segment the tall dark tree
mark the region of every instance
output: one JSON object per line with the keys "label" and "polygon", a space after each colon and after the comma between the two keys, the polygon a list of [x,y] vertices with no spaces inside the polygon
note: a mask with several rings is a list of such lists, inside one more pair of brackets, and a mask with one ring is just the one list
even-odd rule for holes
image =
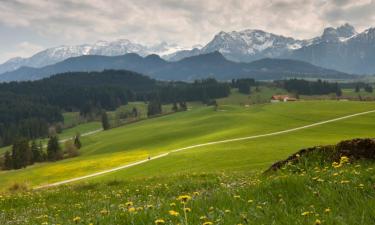
{"label": "tall dark tree", "polygon": [[35,140],[33,140],[31,144],[32,159],[32,163],[39,162],[43,161],[42,150],[37,144]]}
{"label": "tall dark tree", "polygon": [[9,151],[6,151],[4,155],[4,168],[5,170],[9,170],[13,168],[12,156],[11,155]]}
{"label": "tall dark tree", "polygon": [[107,130],[110,129],[110,126],[107,113],[104,111],[103,110],[101,117],[101,121],[103,130]]}
{"label": "tall dark tree", "polygon": [[157,99],[153,99],[155,100],[151,100],[148,105],[148,110],[147,115],[150,116],[157,115],[162,113],[162,109],[160,101]]}
{"label": "tall dark tree", "polygon": [[60,144],[59,145],[59,140],[57,136],[51,136],[49,140],[47,146],[47,157],[49,161],[55,161],[59,160],[63,158],[63,155]]}
{"label": "tall dark tree", "polygon": [[16,169],[24,168],[31,163],[32,155],[28,140],[24,138],[20,138],[16,140],[12,147],[12,156],[13,168]]}
{"label": "tall dark tree", "polygon": [[80,140],[80,133],[77,133],[75,137],[74,138],[74,146],[78,149],[80,149],[82,146],[82,144]]}
{"label": "tall dark tree", "polygon": [[139,113],[136,107],[133,107],[132,110],[132,116],[133,118],[137,118],[139,115]]}

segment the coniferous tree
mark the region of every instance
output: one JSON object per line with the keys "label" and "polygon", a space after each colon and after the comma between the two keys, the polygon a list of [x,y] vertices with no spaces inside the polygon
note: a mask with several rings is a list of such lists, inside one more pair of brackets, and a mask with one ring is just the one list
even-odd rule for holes
{"label": "coniferous tree", "polygon": [[132,113],[133,118],[137,118],[139,114],[137,109],[138,108],[134,107],[133,106]]}
{"label": "coniferous tree", "polygon": [[162,109],[160,101],[157,99],[153,99],[155,100],[150,101],[148,105],[148,110],[147,115],[150,116],[157,115],[162,113]]}
{"label": "coniferous tree", "polygon": [[59,160],[63,158],[63,154],[60,146],[59,141],[57,136],[51,136],[49,140],[47,146],[47,157],[49,161],[55,161]]}
{"label": "coniferous tree", "polygon": [[6,151],[4,155],[4,168],[5,170],[9,170],[13,168],[12,157],[9,151]]}
{"label": "coniferous tree", "polygon": [[32,163],[39,162],[43,161],[42,154],[42,149],[37,144],[35,140],[33,140],[31,144],[32,159]]}
{"label": "coniferous tree", "polygon": [[12,156],[13,168],[16,169],[24,168],[31,163],[32,155],[29,144],[29,142],[27,139],[23,138],[20,138],[16,140],[12,147]]}
{"label": "coniferous tree", "polygon": [[101,117],[102,126],[103,130],[107,130],[110,129],[110,126],[107,113],[104,111],[103,110]]}
{"label": "coniferous tree", "polygon": [[75,137],[74,138],[74,144],[77,149],[80,149],[82,146],[80,139],[80,133],[77,133]]}

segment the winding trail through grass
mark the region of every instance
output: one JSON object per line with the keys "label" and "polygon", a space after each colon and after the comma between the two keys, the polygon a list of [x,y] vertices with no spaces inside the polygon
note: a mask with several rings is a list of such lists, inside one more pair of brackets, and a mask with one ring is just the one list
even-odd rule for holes
{"label": "winding trail through grass", "polygon": [[[149,161],[158,159],[167,156],[171,153],[173,153],[195,148],[206,146],[239,141],[246,140],[278,135],[292,132],[313,127],[346,119],[372,113],[375,113],[375,109],[370,111],[362,112],[349,115],[332,119],[311,124],[295,128],[264,134],[250,136],[230,139],[223,140],[194,145],[172,150],[168,152],[152,157],[152,158],[139,161],[125,165],[106,170],[87,175],[58,182],[35,187],[34,190],[51,187],[57,186],[77,181],[82,180],[112,172],[124,169],[145,163]],[[93,134],[101,131],[102,130],[97,130],[85,134],[85,136]]]}

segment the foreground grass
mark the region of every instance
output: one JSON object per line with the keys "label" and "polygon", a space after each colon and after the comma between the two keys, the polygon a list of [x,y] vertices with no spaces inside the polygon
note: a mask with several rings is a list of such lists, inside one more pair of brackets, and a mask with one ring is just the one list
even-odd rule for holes
{"label": "foreground grass", "polygon": [[352,164],[347,164],[339,168],[333,168],[330,164],[312,167],[291,165],[276,173],[269,175],[264,175],[259,172],[221,173],[195,173],[164,177],[155,177],[146,179],[112,180],[105,182],[92,182],[34,192],[22,192],[0,196],[0,224],[139,224],[186,224],[223,224],[353,224],[375,224],[375,219],[374,162],[363,161]]}
{"label": "foreground grass", "polygon": [[[0,189],[6,189],[15,182],[25,182],[32,186],[54,182],[85,175],[117,166],[126,164],[178,148],[206,142],[267,133],[284,130],[359,112],[375,109],[374,103],[326,101],[312,101],[281,104],[270,104],[247,107],[230,105],[226,106],[221,106],[219,111],[215,111],[211,108],[197,108],[187,112],[178,113],[163,117],[143,121],[82,138],[83,144],[81,151],[81,156],[53,163],[37,164],[21,170],[4,172],[0,172]],[[332,123],[298,132],[261,139],[203,147],[174,154],[167,157],[142,166],[119,172],[119,176],[133,176],[137,175],[150,176],[156,173],[173,173],[185,171],[212,171],[233,169],[240,171],[257,168],[264,168],[274,161],[282,158],[301,147],[318,144],[325,142],[331,143],[345,138],[349,138],[375,135],[374,126],[374,114],[350,119],[350,124],[343,121],[337,121],[338,127]]]}

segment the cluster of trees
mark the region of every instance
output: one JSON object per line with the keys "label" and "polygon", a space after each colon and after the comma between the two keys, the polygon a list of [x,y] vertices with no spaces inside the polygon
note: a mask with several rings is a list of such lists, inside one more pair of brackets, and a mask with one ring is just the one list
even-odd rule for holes
{"label": "cluster of trees", "polygon": [[30,141],[29,139],[23,138],[17,138],[12,147],[11,152],[6,151],[3,157],[2,168],[5,170],[18,169],[25,168],[28,166],[38,162],[49,161],[55,161],[70,157],[74,157],[79,155],[79,150],[82,146],[79,133],[73,139],[65,142],[65,146],[64,151],[61,147],[57,136],[51,136],[48,142],[47,146],[45,151],[42,142],[37,143],[35,140]]}
{"label": "cluster of trees", "polygon": [[292,92],[297,94],[308,95],[322,95],[327,94],[334,93],[338,96],[341,96],[342,94],[341,88],[339,87],[338,83],[331,83],[327,81],[318,80],[316,81],[310,81],[299,79],[291,79],[289,80],[277,81],[276,83],[280,85],[281,87],[286,89],[288,92]]}
{"label": "cluster of trees", "polygon": [[163,103],[185,102],[188,101],[200,101],[205,103],[211,99],[226,97],[230,94],[230,85],[227,83],[223,83],[211,78],[206,79],[197,80],[192,83],[178,82],[169,82],[162,84],[158,90],[150,94],[148,99],[152,101],[155,97],[155,93],[157,93],[159,100]]}
{"label": "cluster of trees", "polygon": [[[41,137],[47,137],[49,127],[63,122],[62,111],[79,111],[81,116],[89,120],[103,118],[102,111],[113,110],[132,101],[141,101],[150,102],[150,115],[161,114],[159,105],[166,103],[183,103],[187,101],[195,101],[210,102],[212,99],[229,96],[231,86],[227,83],[221,83],[213,79],[198,80],[193,83],[179,82],[164,82],[154,80],[134,72],[124,71],[107,70],[102,72],[80,72],[60,74],[45,79],[34,81],[0,83],[0,146],[12,144],[16,137],[24,137],[28,139],[33,139]],[[154,101],[157,94],[158,100]]]}
{"label": "cluster of trees", "polygon": [[245,79],[247,78],[243,79],[232,79],[231,86],[234,88],[238,88],[239,92],[245,94],[250,94],[251,92],[251,87],[256,85],[256,83],[254,79],[249,78]]}
{"label": "cluster of trees", "polygon": [[369,84],[361,83],[357,83],[355,87],[355,91],[356,93],[360,92],[361,88],[365,89],[363,90],[369,93],[372,93],[373,91],[373,87]]}

